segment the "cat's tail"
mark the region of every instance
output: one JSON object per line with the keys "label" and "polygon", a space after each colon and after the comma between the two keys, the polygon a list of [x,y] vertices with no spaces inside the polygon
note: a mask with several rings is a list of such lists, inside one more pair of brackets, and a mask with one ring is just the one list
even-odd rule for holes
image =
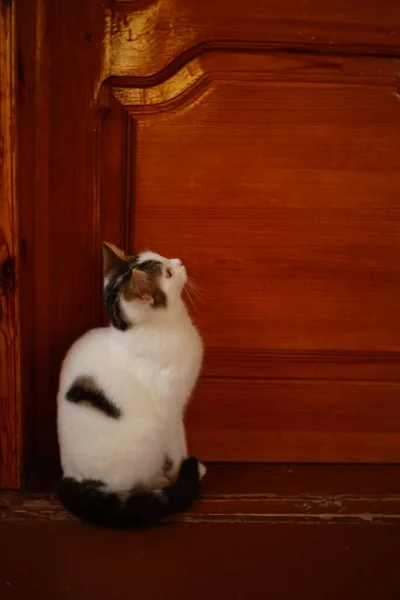
{"label": "cat's tail", "polygon": [[84,481],[80,482],[70,477],[65,477],[61,480],[59,490],[59,500],[70,512],[82,520],[96,525],[110,528],[139,529],[153,526],[173,514],[186,511],[199,496],[201,487],[200,482],[199,464],[196,458],[190,457],[183,461],[177,480],[167,487],[157,491],[134,490],[123,495],[102,490],[102,484],[95,481]]}

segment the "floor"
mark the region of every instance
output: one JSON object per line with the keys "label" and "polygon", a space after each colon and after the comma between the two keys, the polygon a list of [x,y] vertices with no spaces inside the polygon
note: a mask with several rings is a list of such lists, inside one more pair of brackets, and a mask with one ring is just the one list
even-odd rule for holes
{"label": "floor", "polygon": [[90,600],[128,598],[147,600],[254,599],[287,600],[291,598],[313,600],[348,599],[357,600],[398,600],[400,596],[399,558],[400,554],[400,526],[361,524],[249,523],[173,523],[151,532],[113,532],[99,530],[70,521],[27,521],[16,522],[6,521],[0,523],[0,596],[4,600],[17,600],[31,597],[43,600]]}
{"label": "floor", "polygon": [[30,597],[45,600],[115,599],[166,600],[260,599],[277,600],[400,600],[400,466],[233,466],[215,465],[210,468],[203,498],[192,512],[155,530],[138,532],[118,532],[98,529],[79,523],[63,511],[52,494],[53,478],[47,474],[37,480],[36,494],[0,493],[0,600],[22,600]]}

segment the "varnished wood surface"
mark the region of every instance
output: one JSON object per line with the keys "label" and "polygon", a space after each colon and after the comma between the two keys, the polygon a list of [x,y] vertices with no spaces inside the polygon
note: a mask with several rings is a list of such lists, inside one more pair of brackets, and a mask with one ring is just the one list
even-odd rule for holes
{"label": "varnished wood surface", "polygon": [[[277,523],[375,524],[400,524],[400,496],[389,497],[346,495],[309,495],[305,494],[288,496],[248,494],[243,496],[206,496],[197,502],[189,512],[175,516],[167,523],[187,523],[218,522],[237,523],[244,522]],[[74,517],[59,504],[55,497],[18,497],[18,492],[1,492],[0,497],[0,523],[6,521],[75,521]]]}
{"label": "varnished wood surface", "polygon": [[200,455],[206,460],[232,461],[303,462],[400,462],[400,419],[397,407],[399,395],[398,385],[344,383],[336,380],[319,382],[294,380],[284,381],[237,379],[215,379],[209,380],[205,378],[200,384],[187,416],[191,452]]}
{"label": "varnished wood surface", "polygon": [[0,536],[8,542],[0,545],[0,587],[3,600],[21,600],[29,596],[51,600],[55,598],[97,600],[137,596],[145,600],[201,600],[205,598],[257,600],[266,596],[279,600],[294,598],[301,600],[377,600],[397,600],[400,593],[398,573],[399,526],[377,525],[326,525],[243,523],[216,523],[176,524],[150,532],[113,532],[96,529],[69,522],[0,522]]}
{"label": "varnished wood surface", "polygon": [[22,0],[17,14],[19,39],[19,121],[20,159],[19,166],[21,214],[21,245],[23,252],[21,275],[25,283],[21,310],[24,359],[24,383],[30,382],[25,392],[29,424],[26,435],[32,438],[28,457],[32,463],[40,456],[56,456],[58,452],[55,421],[55,400],[62,357],[73,340],[89,328],[99,323],[102,315],[100,252],[101,237],[98,227],[99,206],[94,191],[96,181],[95,146],[98,115],[95,101],[104,55],[103,45],[105,20],[103,3],[93,0],[59,2],[56,6],[46,0],[36,3]]}
{"label": "varnished wood surface", "polygon": [[312,496],[324,496],[334,495],[368,497],[394,497],[400,495],[400,465],[375,465],[345,464],[339,465],[305,464],[268,465],[264,464],[212,464],[208,470],[204,484],[205,488],[205,493],[214,496],[237,496],[255,495],[297,496],[305,494]]}
{"label": "varnished wood surface", "polygon": [[[205,496],[217,497],[232,496],[238,497],[275,495],[280,497],[301,495],[320,496],[340,495],[365,497],[369,496],[384,497],[400,496],[400,465],[373,465],[349,464],[335,465],[313,464],[260,464],[216,463],[208,465],[207,476],[203,482]],[[61,472],[57,460],[39,462],[36,466],[31,480],[25,493],[41,496],[55,494]]]}
{"label": "varnished wood surface", "polygon": [[114,75],[150,76],[164,69],[173,61],[181,62],[183,57],[192,56],[210,47],[242,48],[247,47],[258,50],[289,48],[298,50],[311,49],[315,52],[329,53],[344,52],[351,54],[367,55],[376,54],[398,56],[400,44],[400,8],[397,0],[385,0],[384,4],[378,0],[370,0],[367,4],[361,0],[328,2],[321,0],[308,4],[298,0],[288,0],[281,2],[274,0],[251,0],[245,3],[240,0],[231,0],[227,6],[226,0],[171,0],[159,1],[114,0],[112,4],[112,14],[110,26],[111,53],[110,60],[110,72]]}
{"label": "varnished wood surface", "polygon": [[294,0],[286,4],[253,0],[248,4],[222,1],[113,2],[107,12],[98,0],[22,3],[19,22],[19,88],[20,198],[23,361],[26,407],[33,458],[56,457],[55,399],[60,361],[69,344],[82,332],[104,320],[100,290],[100,242],[103,237],[130,250],[150,246],[167,255],[181,255],[204,292],[193,314],[207,342],[204,377],[188,416],[190,446],[209,460],[398,461],[399,297],[398,239],[399,148],[398,49],[400,10],[397,2],[314,3],[306,7]]}
{"label": "varnished wood surface", "polygon": [[[400,481],[398,465],[278,465],[225,463],[221,464],[209,464],[207,475],[203,482],[203,496],[188,513],[174,517],[174,522],[231,522],[256,521],[260,522],[389,523],[400,523]],[[56,500],[55,495],[60,475],[55,463],[43,463],[36,471],[26,494],[5,492],[0,495],[0,520],[40,519],[63,520],[72,518]]]}
{"label": "varnished wood surface", "polygon": [[16,93],[15,70],[15,8],[3,2],[0,5],[0,79],[1,83],[0,104],[0,487],[18,488],[20,484],[21,442],[20,420],[21,416],[20,405],[20,358],[18,282],[18,217],[16,183]]}
{"label": "varnished wood surface", "polygon": [[[397,157],[400,153],[398,124],[397,61],[384,58],[305,55],[217,50],[202,54],[154,86],[135,78],[111,81],[111,89],[119,103],[111,100],[100,151],[102,170],[100,185],[104,197],[116,189],[113,205],[120,217],[102,219],[104,237],[116,236],[129,248],[157,247],[161,253],[183,255],[190,272],[201,286],[201,297],[194,297],[196,308],[191,311],[206,341],[204,376],[188,412],[190,449],[207,460],[264,461],[378,462],[399,460],[399,356],[398,213],[396,199],[400,183]],[[118,156],[122,166],[119,171],[115,167]]]}

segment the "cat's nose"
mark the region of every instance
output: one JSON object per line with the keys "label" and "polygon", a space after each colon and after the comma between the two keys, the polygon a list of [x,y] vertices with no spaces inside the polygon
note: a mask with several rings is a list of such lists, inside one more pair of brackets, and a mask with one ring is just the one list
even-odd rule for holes
{"label": "cat's nose", "polygon": [[182,261],[180,259],[176,258],[175,259],[171,259],[171,266],[174,267],[178,267],[182,266]]}

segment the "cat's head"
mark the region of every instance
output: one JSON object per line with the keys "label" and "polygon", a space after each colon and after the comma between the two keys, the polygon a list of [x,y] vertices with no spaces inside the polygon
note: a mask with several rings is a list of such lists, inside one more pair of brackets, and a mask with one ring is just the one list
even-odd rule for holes
{"label": "cat's head", "polygon": [[142,322],[153,317],[156,311],[162,311],[166,315],[174,309],[178,303],[183,289],[187,280],[186,270],[180,259],[167,259],[152,251],[148,251],[135,255],[127,255],[114,245],[103,242],[103,263],[104,289],[107,311],[111,322],[114,327],[123,331],[134,325]]}

